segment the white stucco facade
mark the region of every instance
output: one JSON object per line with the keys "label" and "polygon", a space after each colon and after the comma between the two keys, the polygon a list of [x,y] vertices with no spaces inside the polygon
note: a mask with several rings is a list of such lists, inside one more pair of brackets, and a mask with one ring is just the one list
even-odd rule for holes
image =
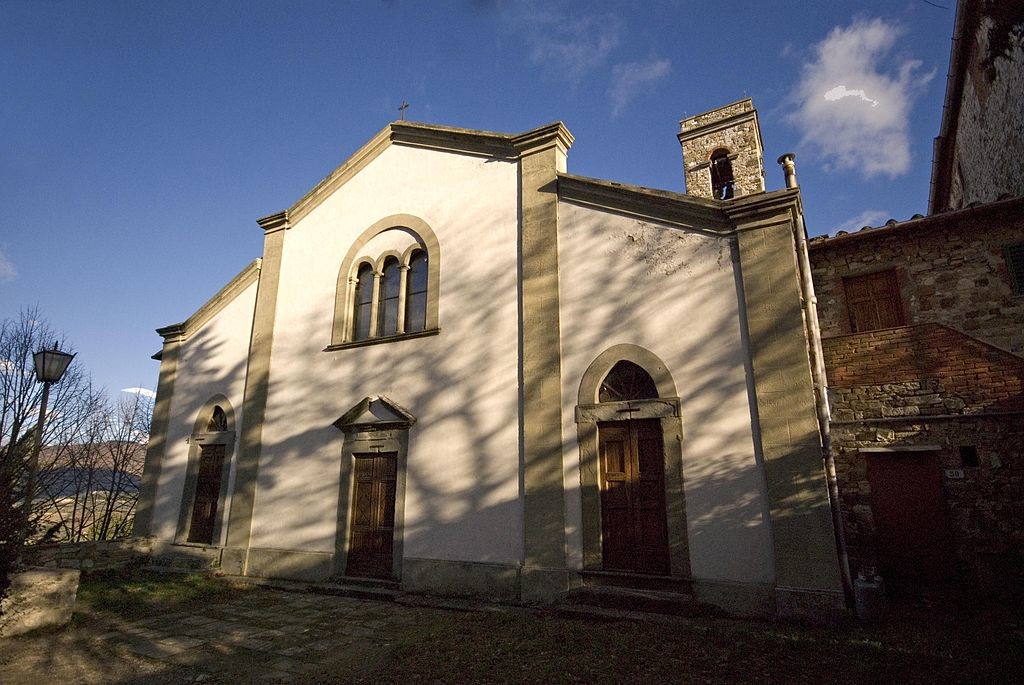
{"label": "white stucco facade", "polygon": [[[666,507],[672,559],[659,581],[685,590],[693,582],[754,589],[732,605],[758,612],[779,579],[780,560],[772,521],[796,518],[772,491],[759,422],[796,420],[771,414],[779,404],[757,406],[759,379],[808,374],[805,344],[766,356],[751,340],[746,321],[765,312],[783,311],[801,332],[799,296],[764,290],[771,301],[751,304],[747,296],[772,249],[793,252],[795,191],[782,191],[731,204],[570,176],[564,158],[573,137],[558,123],[516,136],[395,122],[287,211],[259,220],[266,234],[264,258],[183,324],[160,329],[165,341],[154,429],[144,479],[139,529],[185,552],[192,495],[198,496],[195,434],[216,397],[231,409],[230,464],[211,543],[200,547],[229,573],[321,580],[353,575],[351,553],[370,490],[359,490],[355,466],[393,457],[397,476],[373,475],[373,497],[392,498],[394,520],[386,547],[395,560],[380,576],[409,589],[534,600],[576,587],[601,569],[601,517],[594,455],[599,427],[619,419],[580,392],[598,357],[628,346],[662,385],[658,398],[642,398],[638,411],[664,428]],[[414,253],[427,255],[425,323],[382,333],[377,324],[356,333],[358,274],[373,269],[372,319],[383,309],[385,258],[402,262],[400,307],[406,307]],[[817,461],[805,451],[799,462],[813,480]],[[616,572],[618,580],[649,582],[637,574]]]}
{"label": "white stucco facade", "polygon": [[[518,508],[517,296],[516,292],[517,174],[515,163],[392,146],[288,231],[283,254],[271,364],[269,397],[253,526],[253,545],[317,551],[333,551],[336,533],[338,480],[343,434],[331,424],[365,396],[385,395],[418,417],[411,431],[405,509],[405,554],[416,557],[516,564],[521,555],[521,518]],[[415,215],[432,227],[440,244],[440,289],[439,333],[434,336],[324,352],[330,343],[338,274],[344,255],[363,232],[381,218],[398,214]],[[390,245],[373,240],[364,247],[371,258]]]}
{"label": "white stucco facade", "polygon": [[[179,536],[181,505],[188,498],[184,491],[193,431],[203,409],[211,399],[220,396],[227,399],[236,427],[241,426],[246,368],[256,295],[257,283],[252,281],[221,309],[179,344],[177,376],[171,401],[171,415],[175,418],[169,423],[165,456],[162,463],[155,507],[153,534],[162,539],[173,540]],[[221,513],[226,515],[230,508],[230,494],[221,506]],[[232,492],[234,470],[230,468],[227,492]]]}
{"label": "white stucco facade", "polygon": [[[559,245],[563,391],[563,435],[568,437],[564,457],[569,531],[578,531],[579,450],[575,440],[575,409],[582,376],[595,357],[613,345],[628,343],[650,350],[666,364],[680,396],[683,434],[683,472],[691,569],[693,577],[736,582],[771,582],[772,558],[764,478],[756,459],[745,362],[747,351],[740,332],[740,307],[732,239],[638,219],[563,202],[559,206]],[[579,537],[570,535],[573,562],[580,564]]]}

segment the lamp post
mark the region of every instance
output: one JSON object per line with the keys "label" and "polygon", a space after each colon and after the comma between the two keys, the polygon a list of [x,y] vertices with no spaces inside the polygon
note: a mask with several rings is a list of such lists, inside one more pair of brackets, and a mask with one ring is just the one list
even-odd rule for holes
{"label": "lamp post", "polygon": [[33,448],[30,457],[24,507],[26,526],[29,520],[42,443],[42,437],[49,395],[50,385],[59,382],[76,354],[59,351],[59,344],[55,342],[52,349],[44,349],[34,353],[34,364],[37,381],[43,383],[43,389]]}

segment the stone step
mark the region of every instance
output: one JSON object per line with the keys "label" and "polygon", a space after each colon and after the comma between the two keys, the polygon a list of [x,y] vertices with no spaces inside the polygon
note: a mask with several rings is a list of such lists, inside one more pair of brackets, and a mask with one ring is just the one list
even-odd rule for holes
{"label": "stone step", "polygon": [[216,575],[220,579],[236,583],[254,585],[287,592],[299,592],[366,599],[393,602],[402,594],[397,583],[390,581],[382,581],[371,584],[356,584],[330,581],[322,582],[315,582],[233,575]]}
{"label": "stone step", "polygon": [[699,608],[691,595],[684,593],[625,588],[614,586],[586,585],[567,592],[559,607],[566,609],[586,607],[628,612],[636,612],[673,615],[678,616],[699,614]]}
{"label": "stone step", "polygon": [[341,582],[328,582],[324,583],[310,583],[307,591],[316,594],[349,597],[394,602],[401,594],[396,582],[393,587]]}
{"label": "stone step", "polygon": [[397,590],[400,586],[399,582],[391,579],[387,579],[366,577],[342,576],[333,576],[326,581],[327,583],[339,585],[358,587],[365,587],[383,589],[392,589]]}
{"label": "stone step", "polygon": [[613,571],[595,571],[590,570],[581,572],[584,586],[606,586],[660,592],[666,592],[691,595],[692,589],[690,582],[686,579],[669,576],[652,575]]}

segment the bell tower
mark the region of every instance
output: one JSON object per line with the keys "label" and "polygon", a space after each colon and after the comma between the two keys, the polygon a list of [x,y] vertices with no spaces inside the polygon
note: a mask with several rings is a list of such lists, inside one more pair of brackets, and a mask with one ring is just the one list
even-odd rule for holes
{"label": "bell tower", "polygon": [[682,149],[687,194],[710,199],[725,200],[764,191],[763,149],[756,111],[750,97],[739,101],[681,121],[678,136]]}

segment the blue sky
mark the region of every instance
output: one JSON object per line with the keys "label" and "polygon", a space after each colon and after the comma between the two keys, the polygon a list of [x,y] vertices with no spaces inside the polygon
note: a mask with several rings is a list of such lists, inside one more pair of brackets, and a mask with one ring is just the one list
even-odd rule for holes
{"label": "blue sky", "polygon": [[155,388],[158,364],[148,358],[161,346],[154,328],[183,320],[262,250],[262,235],[254,220],[288,207],[392,119],[405,99],[410,120],[516,133],[562,119],[577,138],[568,158],[571,173],[678,191],[684,190],[678,120],[748,96],[759,110],[769,189],[783,185],[776,157],[794,151],[810,234],[904,218],[926,210],[932,141],[939,127],[954,14],[953,0],[802,1],[709,3],[686,0],[655,2],[466,1],[462,2],[56,2],[0,0],[0,317],[16,316],[20,308],[35,304],[76,349],[97,382],[114,392],[131,387]]}

